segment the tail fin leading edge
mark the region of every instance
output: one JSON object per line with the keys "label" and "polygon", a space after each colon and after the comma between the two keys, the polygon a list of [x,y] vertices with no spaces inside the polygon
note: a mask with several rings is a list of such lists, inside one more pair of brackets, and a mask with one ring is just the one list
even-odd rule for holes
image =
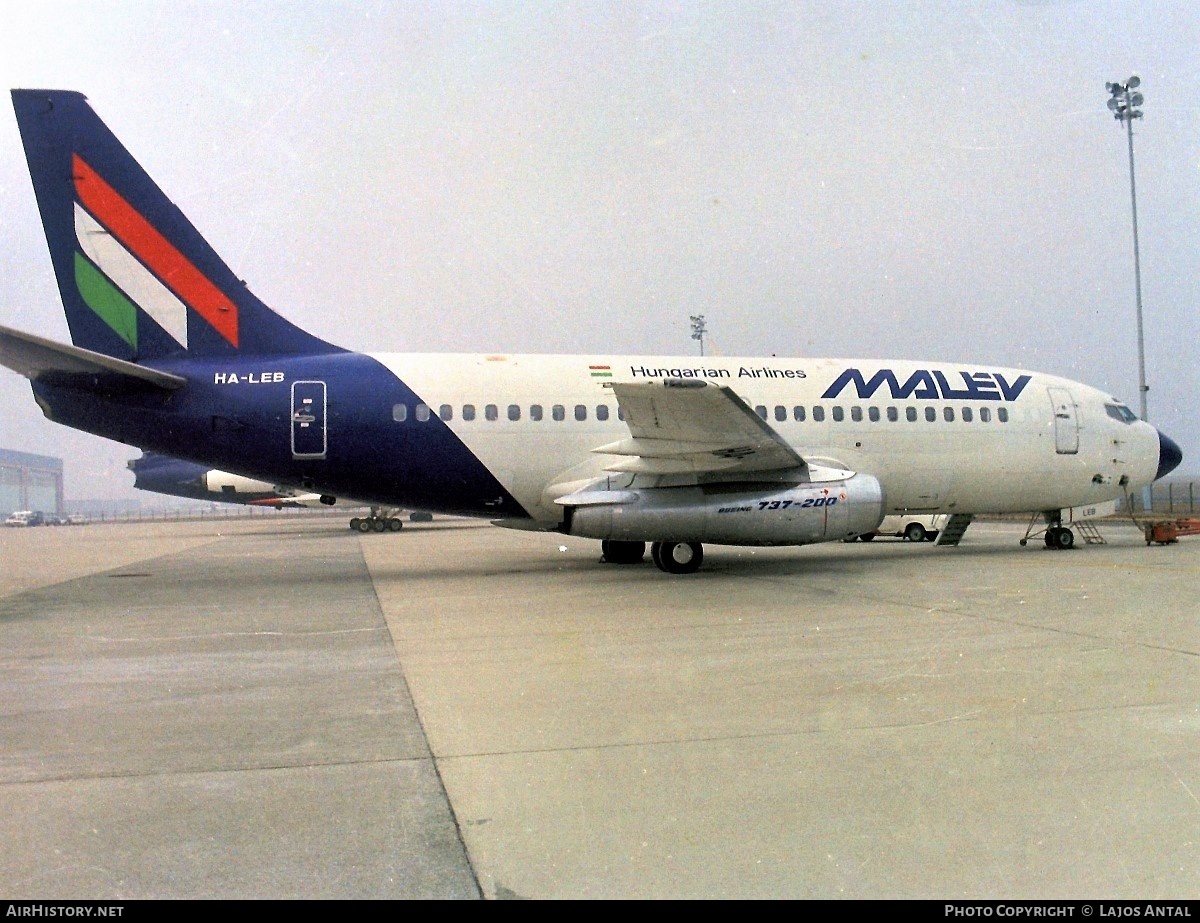
{"label": "tail fin leading edge", "polygon": [[292,325],[252,294],[97,116],[82,94],[70,91],[14,89],[11,95],[73,343],[78,347],[128,361],[243,355],[289,355],[343,351]]}

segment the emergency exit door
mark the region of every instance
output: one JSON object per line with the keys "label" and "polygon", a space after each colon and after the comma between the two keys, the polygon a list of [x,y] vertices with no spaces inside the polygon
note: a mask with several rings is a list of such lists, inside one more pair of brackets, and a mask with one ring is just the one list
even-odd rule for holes
{"label": "emergency exit door", "polygon": [[291,446],[293,459],[324,459],[327,451],[326,416],[326,383],[319,381],[297,381],[292,384],[291,395]]}

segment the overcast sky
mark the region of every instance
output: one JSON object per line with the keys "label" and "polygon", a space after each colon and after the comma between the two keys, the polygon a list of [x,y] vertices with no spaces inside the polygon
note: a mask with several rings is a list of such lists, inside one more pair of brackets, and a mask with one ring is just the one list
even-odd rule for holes
{"label": "overcast sky", "polygon": [[[4,6],[0,67],[5,86],[78,89],[258,296],[310,331],[346,347],[369,350],[695,354],[688,316],[706,314],[712,347],[724,354],[933,359],[1038,369],[1094,384],[1138,407],[1135,297],[1128,161],[1124,127],[1107,111],[1105,82],[1141,76],[1145,118],[1134,124],[1150,420],[1181,444],[1185,471],[1200,471],[1197,275],[1200,270],[1200,6],[1176,2],[972,2],[480,3],[38,2]],[[0,105],[0,325],[69,340],[8,95]],[[64,457],[69,500],[136,496],[125,463],[137,450],[45,422],[23,378],[0,368],[0,447]]]}

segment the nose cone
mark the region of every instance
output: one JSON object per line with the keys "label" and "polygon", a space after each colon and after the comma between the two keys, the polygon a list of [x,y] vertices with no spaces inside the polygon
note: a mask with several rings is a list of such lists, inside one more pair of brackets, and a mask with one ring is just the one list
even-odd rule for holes
{"label": "nose cone", "polygon": [[1155,480],[1160,479],[1175,469],[1182,462],[1182,451],[1174,441],[1159,431],[1160,454],[1158,467]]}

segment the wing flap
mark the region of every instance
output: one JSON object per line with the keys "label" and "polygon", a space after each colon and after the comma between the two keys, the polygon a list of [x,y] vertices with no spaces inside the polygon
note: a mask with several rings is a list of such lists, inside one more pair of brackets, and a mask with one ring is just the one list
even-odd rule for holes
{"label": "wing flap", "polygon": [[650,456],[644,456],[620,461],[604,466],[606,471],[620,473],[662,475],[710,473],[739,467],[738,461],[725,459],[678,457],[657,458]]}
{"label": "wing flap", "polygon": [[628,438],[593,449],[592,453],[628,456],[642,456],[649,455],[661,457],[694,455],[700,453],[720,451],[728,447],[727,441],[700,442],[690,442],[679,440],[666,439]]}
{"label": "wing flap", "polygon": [[734,477],[749,473],[788,470],[807,471],[807,463],[730,388],[694,379],[667,379],[645,382],[613,383],[612,387],[632,437],[594,449],[596,453],[623,456],[605,470],[640,474],[692,474],[727,473]]}

